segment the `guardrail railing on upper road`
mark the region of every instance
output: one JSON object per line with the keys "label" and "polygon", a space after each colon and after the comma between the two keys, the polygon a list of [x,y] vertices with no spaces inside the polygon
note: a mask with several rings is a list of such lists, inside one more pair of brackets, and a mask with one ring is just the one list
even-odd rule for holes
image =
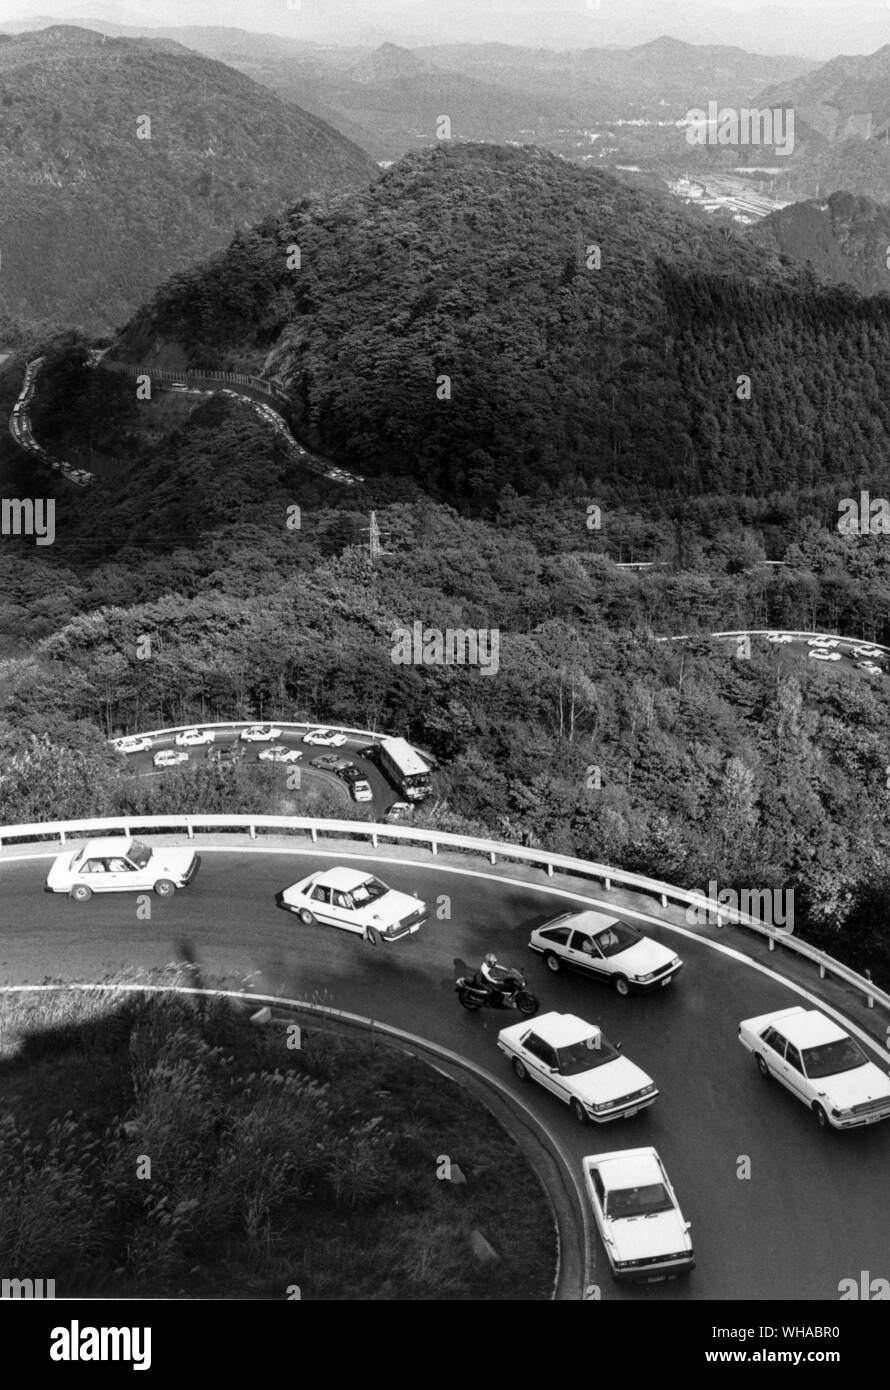
{"label": "guardrail railing on upper road", "polygon": [[517,861],[543,868],[551,878],[555,870],[602,882],[608,891],[613,883],[660,898],[663,907],[672,901],[710,912],[719,926],[730,923],[749,929],[769,938],[771,951],[777,941],[786,949],[819,965],[820,979],[829,974],[844,981],[863,994],[870,1008],[876,1001],[890,1011],[890,996],[864,977],[826,953],[755,918],[697,892],[605,865],[543,850],[431,830],[363,822],[262,815],[207,815],[93,818],[0,827],[0,846],[57,837],[64,845],[68,838],[114,831],[128,835],[151,830],[185,831],[190,839],[203,831],[241,830],[255,840],[258,830],[308,835],[315,844],[322,834],[370,841],[375,850],[382,839],[427,846],[435,857],[441,847],[486,856],[494,865],[499,859]]}
{"label": "guardrail railing on upper road", "polygon": [[811,640],[818,637],[827,641],[832,640],[855,646],[872,647],[890,655],[890,646],[869,639],[852,637],[836,633],[822,633],[814,630],[802,631],[789,630],[778,628],[746,629],[695,634],[685,634],[669,637],[656,637],[656,642],[667,642],[683,640],[693,640],[697,637],[722,638],[736,638],[748,636],[766,636],[773,633],[801,640]]}

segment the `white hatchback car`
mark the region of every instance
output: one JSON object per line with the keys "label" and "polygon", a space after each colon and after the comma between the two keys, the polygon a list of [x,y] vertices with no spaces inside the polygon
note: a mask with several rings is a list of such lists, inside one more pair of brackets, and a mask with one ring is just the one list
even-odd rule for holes
{"label": "white hatchback car", "polygon": [[153,848],[127,835],[90,840],[80,851],[57,856],[48,873],[45,885],[46,891],[67,894],[76,901],[85,902],[95,893],[125,891],[153,891],[161,897],[172,896],[176,889],[187,885],[194,877],[201,863],[200,857],[192,849],[175,847]]}
{"label": "white hatchback car", "polygon": [[153,762],[155,767],[172,767],[177,766],[189,761],[189,752],[179,749],[168,749],[159,751],[154,755]]}
{"label": "white hatchback car", "polygon": [[335,867],[313,873],[282,891],[277,898],[279,905],[297,914],[304,924],[309,925],[317,921],[359,934],[376,946],[381,940],[391,941],[416,932],[429,915],[427,904],[417,897],[391,889],[375,876],[362,870],[346,867]]}
{"label": "white hatchback car", "polygon": [[767,641],[776,644],[790,644],[794,639],[792,635],[788,633],[776,632],[767,633]]}
{"label": "white hatchback car", "polygon": [[214,743],[216,736],[214,730],[192,728],[183,731],[176,735],[174,741],[178,747],[196,747]]}
{"label": "white hatchback car", "polygon": [[520,1080],[533,1079],[570,1106],[578,1122],[585,1123],[590,1119],[599,1122],[630,1117],[652,1104],[659,1093],[652,1079],[605,1038],[600,1028],[574,1015],[553,1012],[538,1015],[530,1026],[528,1019],[500,1030],[497,1047],[511,1060],[514,1071]]}
{"label": "white hatchback car", "polygon": [[684,1219],[672,1186],[656,1149],[652,1146],[583,1157],[582,1164],[585,1184],[596,1221],[614,1277],[655,1282],[691,1271],[695,1263],[689,1223]]}
{"label": "white hatchback car", "polygon": [[755,1056],[761,1076],[776,1078],[812,1110],[820,1126],[846,1129],[871,1124],[890,1117],[890,1078],[867,1057],[860,1045],[833,1020],[818,1011],[796,1006],[742,1021],[739,1027],[739,1042]]}
{"label": "white hatchback car", "polygon": [[883,669],[873,661],[869,660],[860,660],[855,663],[856,669],[863,670],[870,674],[879,676],[883,674]]}
{"label": "white hatchback car", "polygon": [[302,742],[307,745],[326,747],[343,747],[347,742],[347,737],[341,733],[325,728],[311,730],[302,738]]}
{"label": "white hatchback car", "polygon": [[152,747],[152,739],[144,736],[134,736],[122,738],[116,741],[115,745],[118,751],[125,754],[137,753],[148,750]]}
{"label": "white hatchback car", "polygon": [[564,968],[574,969],[604,981],[625,996],[631,992],[657,990],[670,984],[684,963],[673,951],[646,937],[628,924],[592,910],[565,912],[531,933],[529,948],[543,955],[546,965],[555,973]]}
{"label": "white hatchback car", "polygon": [[255,725],[243,730],[240,735],[241,740],[247,742],[271,742],[282,737],[282,729],[270,724],[265,725]]}

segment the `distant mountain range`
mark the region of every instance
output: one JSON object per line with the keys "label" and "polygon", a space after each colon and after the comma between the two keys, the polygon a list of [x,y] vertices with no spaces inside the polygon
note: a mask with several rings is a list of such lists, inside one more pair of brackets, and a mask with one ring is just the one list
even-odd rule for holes
{"label": "distant mountain range", "polygon": [[368,156],[336,130],[235,71],[168,40],[114,39],[75,27],[61,26],[13,37],[0,34],[0,316],[80,324],[94,332],[110,329],[125,319],[170,274],[228,242],[234,228],[309,197],[324,197],[363,185],[378,172]]}

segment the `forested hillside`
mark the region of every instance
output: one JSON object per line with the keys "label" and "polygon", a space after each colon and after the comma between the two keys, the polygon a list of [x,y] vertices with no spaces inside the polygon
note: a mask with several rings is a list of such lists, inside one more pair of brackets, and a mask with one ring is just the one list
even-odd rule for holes
{"label": "forested hillside", "polygon": [[0,241],[2,245],[0,312],[100,331],[120,325],[168,274],[226,244],[234,228],[308,196],[323,196],[362,185],[377,173],[368,157],[336,131],[233,70],[166,41],[107,39],[86,29],[58,26],[0,42]]}

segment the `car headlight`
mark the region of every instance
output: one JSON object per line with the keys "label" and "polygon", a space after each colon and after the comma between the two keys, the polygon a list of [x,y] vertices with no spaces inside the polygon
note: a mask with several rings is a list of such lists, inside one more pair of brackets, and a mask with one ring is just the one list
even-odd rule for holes
{"label": "car headlight", "polygon": [[844,1118],[854,1114],[854,1109],[851,1107],[843,1109],[837,1108],[832,1108],[831,1113],[835,1118]]}
{"label": "car headlight", "polygon": [[656,1084],[652,1083],[642,1088],[640,1095],[643,1096],[655,1093],[657,1089]]}
{"label": "car headlight", "polygon": [[588,1107],[595,1113],[600,1113],[611,1109],[615,1103],[614,1101],[604,1101],[606,1102],[593,1103]]}
{"label": "car headlight", "polygon": [[639,983],[646,983],[650,982],[656,978],[658,971],[653,971],[643,975],[641,975],[636,977]]}

